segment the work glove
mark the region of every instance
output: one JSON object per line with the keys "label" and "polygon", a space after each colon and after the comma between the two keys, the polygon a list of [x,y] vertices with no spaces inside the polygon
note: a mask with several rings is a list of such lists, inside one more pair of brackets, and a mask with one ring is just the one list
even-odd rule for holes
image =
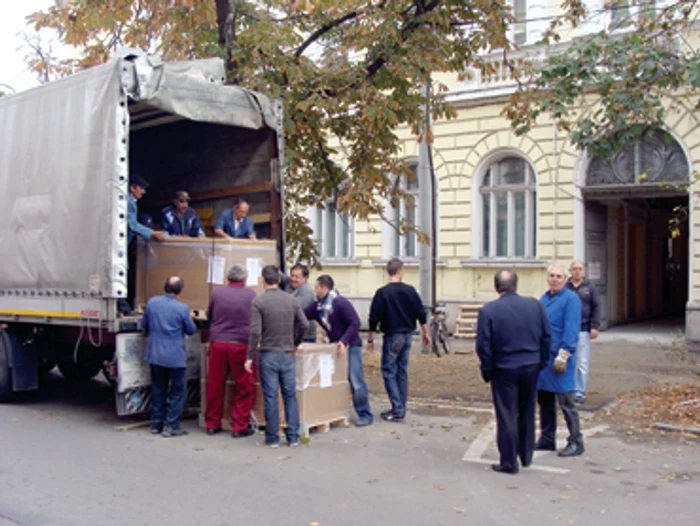
{"label": "work glove", "polygon": [[565,373],[566,371],[567,363],[568,359],[572,354],[562,348],[558,352],[557,356],[554,361],[554,370],[558,373]]}
{"label": "work glove", "polygon": [[482,380],[483,378],[484,382],[488,383],[491,381],[492,377],[491,372],[483,369],[481,371]]}

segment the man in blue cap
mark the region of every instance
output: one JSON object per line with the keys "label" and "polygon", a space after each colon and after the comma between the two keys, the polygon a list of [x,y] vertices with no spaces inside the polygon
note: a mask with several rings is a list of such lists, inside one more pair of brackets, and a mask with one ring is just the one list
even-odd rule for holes
{"label": "man in blue cap", "polygon": [[180,236],[199,237],[206,236],[200,219],[195,210],[189,206],[190,197],[188,192],[180,190],[175,193],[175,196],[172,204],[162,210],[162,216],[161,227],[171,236]]}
{"label": "man in blue cap", "polygon": [[[139,215],[137,201],[144,195],[149,184],[143,177],[137,174],[132,174],[129,183],[128,208],[127,220],[128,226],[127,245],[128,247],[137,235],[147,240],[166,241],[166,233],[154,230],[143,224],[138,221]],[[122,299],[118,301],[118,311],[126,316],[132,314],[132,304],[135,293],[135,260],[129,250],[128,273],[128,292],[126,300]]]}

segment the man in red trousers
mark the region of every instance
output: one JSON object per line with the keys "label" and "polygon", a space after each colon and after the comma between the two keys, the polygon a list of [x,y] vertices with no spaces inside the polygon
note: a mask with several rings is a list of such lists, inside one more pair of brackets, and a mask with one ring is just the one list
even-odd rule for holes
{"label": "man in red trousers", "polygon": [[234,387],[231,413],[232,423],[232,437],[239,438],[253,435],[254,431],[250,426],[250,414],[253,406],[254,388],[254,375],[244,370],[251,322],[251,305],[256,295],[254,291],[245,287],[247,271],[239,265],[233,265],[228,272],[228,286],[218,288],[212,292],[207,312],[207,316],[210,321],[210,341],[207,380],[207,400],[205,418],[207,435],[218,434],[221,430],[227,373],[231,371]]}

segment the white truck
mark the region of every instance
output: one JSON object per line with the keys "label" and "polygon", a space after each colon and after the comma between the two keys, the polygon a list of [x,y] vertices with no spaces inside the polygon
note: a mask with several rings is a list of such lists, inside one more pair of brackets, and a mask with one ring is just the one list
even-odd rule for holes
{"label": "white truck", "polygon": [[[279,266],[284,269],[283,150],[283,109],[282,102],[224,83],[223,62],[219,59],[164,63],[156,56],[127,51],[103,65],[0,100],[0,298],[0,401],[8,401],[15,392],[37,389],[41,375],[57,365],[65,378],[84,379],[95,376],[129,338],[142,338],[138,316],[121,316],[117,303],[128,295],[127,201],[130,174],[138,173],[151,183],[146,196],[139,201],[139,210],[158,212],[179,189],[189,191],[193,206],[209,210],[215,219],[238,196],[247,198],[259,237],[277,240]],[[117,390],[117,410],[123,414],[144,409],[128,401],[129,393]],[[131,369],[117,365],[121,382]],[[200,353],[194,345],[194,362]]]}

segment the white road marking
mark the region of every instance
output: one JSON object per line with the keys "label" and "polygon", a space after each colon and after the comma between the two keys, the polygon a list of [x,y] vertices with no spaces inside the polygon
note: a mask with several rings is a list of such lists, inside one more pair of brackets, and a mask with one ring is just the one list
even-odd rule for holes
{"label": "white road marking", "polygon": [[[480,464],[491,464],[496,461],[492,459],[482,458],[490,444],[494,441],[496,434],[496,421],[492,419],[482,430],[464,454],[462,461]],[[570,472],[570,469],[548,466],[534,463],[526,469],[557,474],[566,474]],[[582,431],[583,436],[587,438],[607,430],[610,427],[606,425],[599,425]],[[550,451],[535,451],[533,459],[537,459],[545,455],[555,453]]]}

